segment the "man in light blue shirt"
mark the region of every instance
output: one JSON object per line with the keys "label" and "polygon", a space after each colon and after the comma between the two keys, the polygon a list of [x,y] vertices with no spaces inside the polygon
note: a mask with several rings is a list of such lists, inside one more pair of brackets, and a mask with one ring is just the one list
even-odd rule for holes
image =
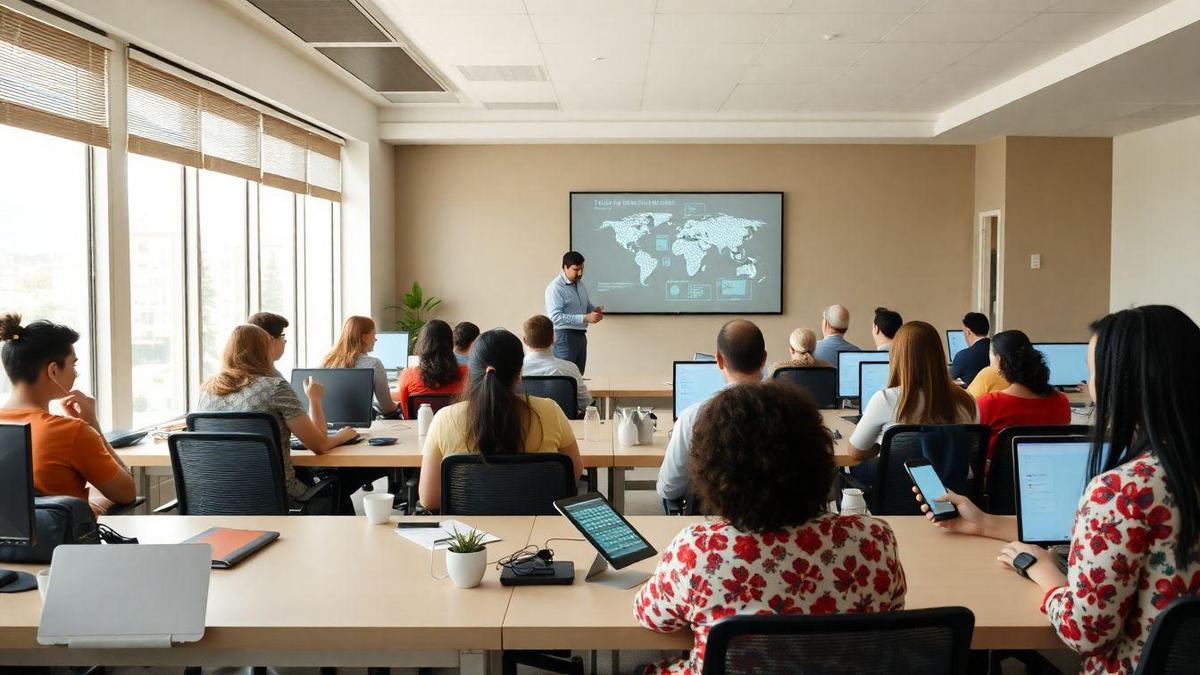
{"label": "man in light blue shirt", "polygon": [[[767,355],[763,335],[755,323],[742,319],[736,319],[726,323],[719,332],[717,344],[717,362],[726,382],[725,387],[760,382]],[[690,406],[681,411],[672,431],[656,483],[656,491],[663,500],[679,499],[689,494],[689,480],[688,476],[693,428],[707,401],[701,401]]]}
{"label": "man in light blue shirt", "polygon": [[523,341],[527,348],[521,373],[522,377],[535,376],[562,376],[574,378],[576,385],[576,411],[567,413],[568,418],[575,419],[591,403],[592,397],[580,372],[574,363],[556,357],[552,352],[555,332],[551,321],[543,315],[534,315],[523,324]]}
{"label": "man in light blue shirt", "polygon": [[570,251],[563,255],[561,271],[547,287],[545,293],[546,312],[553,324],[555,336],[553,352],[556,357],[574,363],[582,374],[585,370],[587,351],[587,325],[597,323],[603,319],[603,307],[594,305],[590,301],[586,287],[582,282],[585,258],[578,252]]}
{"label": "man in light blue shirt", "polygon": [[460,365],[468,365],[471,346],[480,334],[480,329],[473,323],[464,321],[456,324],[453,330],[454,351],[456,359]]}
{"label": "man in light blue shirt", "polygon": [[849,321],[849,311],[843,306],[836,304],[827,308],[823,314],[822,327],[824,338],[818,341],[813,352],[814,359],[823,360],[836,365],[838,361],[838,353],[845,351],[862,351],[859,347],[847,341],[844,336],[848,329]]}

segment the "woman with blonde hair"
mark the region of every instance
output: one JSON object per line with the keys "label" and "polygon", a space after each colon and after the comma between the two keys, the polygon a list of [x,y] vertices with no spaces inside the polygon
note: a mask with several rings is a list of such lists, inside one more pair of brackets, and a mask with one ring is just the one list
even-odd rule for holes
{"label": "woman with blonde hair", "polygon": [[339,338],[322,362],[322,368],[371,368],[374,372],[374,393],[378,409],[385,416],[395,415],[399,409],[389,390],[386,370],[379,359],[369,355],[376,343],[376,325],[373,319],[363,316],[351,316],[345,322]]}
{"label": "woman with blonde hair", "polygon": [[863,407],[861,418],[849,440],[849,455],[861,463],[850,471],[859,479],[868,484],[873,484],[874,462],[868,461],[877,457],[883,434],[887,427],[897,424],[970,424],[979,420],[975,400],[951,380],[946,364],[945,351],[939,333],[932,325],[922,321],[913,321],[904,324],[897,332],[892,346],[888,383],[886,388],[875,393]]}
{"label": "woman with blonde hair", "polygon": [[276,419],[280,432],[278,443],[283,462],[286,492],[293,498],[301,496],[308,488],[296,475],[292,464],[290,439],[293,433],[308,449],[319,455],[358,438],[353,428],[343,428],[333,435],[327,434],[323,405],[324,387],[309,377],[303,385],[310,404],[307,414],[289,383],[275,375],[271,353],[271,336],[260,327],[246,324],[237,326],[233,331],[224,350],[220,372],[204,383],[197,410],[203,412],[260,412],[270,414]]}
{"label": "woman with blonde hair", "polygon": [[816,359],[813,354],[817,341],[815,332],[807,328],[797,328],[789,335],[789,359],[776,362],[771,367],[767,379],[771,379],[777,370],[784,368],[801,368],[834,367],[828,361]]}

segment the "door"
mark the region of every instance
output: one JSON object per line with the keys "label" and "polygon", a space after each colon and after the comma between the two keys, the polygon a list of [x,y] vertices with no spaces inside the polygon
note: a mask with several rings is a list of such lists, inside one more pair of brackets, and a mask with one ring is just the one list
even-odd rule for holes
{"label": "door", "polygon": [[1000,210],[979,213],[978,219],[977,238],[978,246],[976,259],[977,265],[977,284],[976,310],[987,316],[994,332],[1001,330],[1002,319],[1003,257],[1003,224]]}

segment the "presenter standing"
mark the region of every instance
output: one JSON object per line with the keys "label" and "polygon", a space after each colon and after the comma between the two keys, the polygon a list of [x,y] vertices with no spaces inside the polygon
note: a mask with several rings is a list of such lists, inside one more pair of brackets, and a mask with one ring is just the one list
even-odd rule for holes
{"label": "presenter standing", "polygon": [[555,336],[553,350],[554,356],[575,363],[582,374],[585,369],[587,350],[587,328],[589,324],[595,324],[603,320],[603,307],[594,305],[590,302],[587,289],[582,282],[584,267],[584,257],[578,252],[570,251],[563,255],[561,271],[548,285],[545,292],[546,313],[553,323]]}

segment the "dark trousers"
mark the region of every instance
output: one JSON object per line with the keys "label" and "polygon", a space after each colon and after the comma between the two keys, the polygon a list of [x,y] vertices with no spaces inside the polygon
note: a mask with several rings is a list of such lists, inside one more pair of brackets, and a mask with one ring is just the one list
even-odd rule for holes
{"label": "dark trousers", "polygon": [[577,365],[581,374],[585,371],[585,367],[587,355],[587,336],[586,331],[576,330],[556,330],[553,351],[555,357],[572,362]]}

